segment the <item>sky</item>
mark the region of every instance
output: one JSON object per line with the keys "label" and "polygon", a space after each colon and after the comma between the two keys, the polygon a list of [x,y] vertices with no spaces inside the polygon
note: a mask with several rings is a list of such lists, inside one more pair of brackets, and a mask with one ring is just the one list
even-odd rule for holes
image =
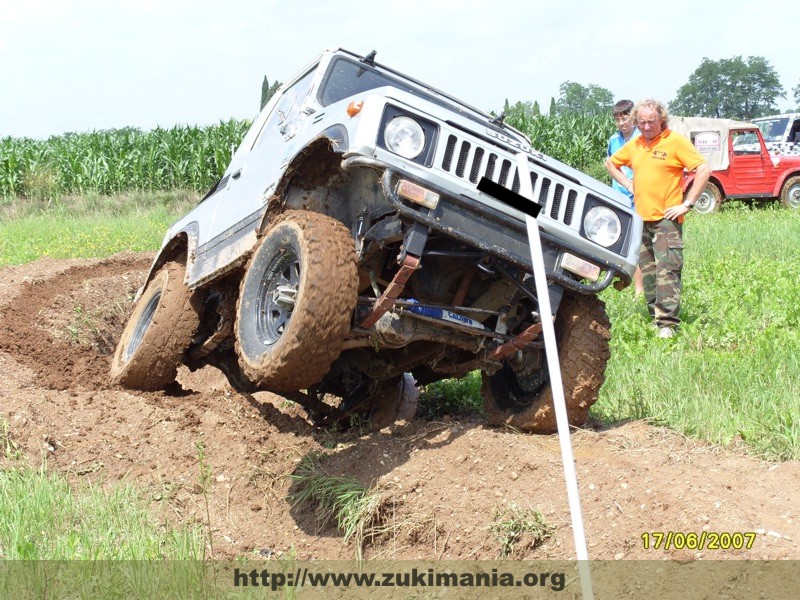
{"label": "sky", "polygon": [[782,111],[794,106],[792,89],[800,83],[800,37],[796,36],[800,12],[798,0],[729,1],[677,0],[661,3],[535,0],[374,0],[313,0],[309,2],[257,0],[0,0],[0,136],[44,138],[48,136],[132,126],[145,130],[178,125],[207,125],[231,118],[253,118],[258,112],[262,81],[286,81],[326,48],[342,47],[362,55],[377,50],[376,60],[443,90],[483,110],[499,112],[505,101],[537,101],[545,112],[564,81],[599,85],[613,92],[615,99],[652,97],[669,102],[705,57],[714,60],[736,56],[763,56],[776,71],[787,95],[777,103]]}

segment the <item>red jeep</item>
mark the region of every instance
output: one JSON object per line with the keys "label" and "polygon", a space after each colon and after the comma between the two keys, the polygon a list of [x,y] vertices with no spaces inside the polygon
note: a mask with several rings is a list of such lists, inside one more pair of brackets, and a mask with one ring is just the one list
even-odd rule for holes
{"label": "red jeep", "polygon": [[[779,198],[786,207],[800,210],[800,155],[770,155],[760,130],[755,124],[724,119],[670,116],[669,128],[690,139],[701,154],[705,156],[712,170],[708,185],[695,204],[695,211],[704,214],[718,210],[723,200],[731,199]],[[693,174],[685,174],[683,184],[684,192],[693,182]]]}

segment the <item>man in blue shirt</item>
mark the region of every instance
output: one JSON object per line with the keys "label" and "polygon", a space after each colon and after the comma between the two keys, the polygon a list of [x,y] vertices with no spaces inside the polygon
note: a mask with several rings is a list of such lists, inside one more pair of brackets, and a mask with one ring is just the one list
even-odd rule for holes
{"label": "man in blue shirt", "polygon": [[[618,131],[608,140],[607,157],[609,157],[629,141],[640,134],[632,113],[634,104],[631,100],[625,99],[617,102],[613,107],[613,115]],[[633,184],[626,188],[619,184],[616,180],[612,180],[612,187],[628,197],[633,208],[634,200]],[[634,274],[635,294],[639,295],[644,291],[641,271],[638,266]],[[628,178],[633,182],[633,172],[627,165],[620,168]]]}

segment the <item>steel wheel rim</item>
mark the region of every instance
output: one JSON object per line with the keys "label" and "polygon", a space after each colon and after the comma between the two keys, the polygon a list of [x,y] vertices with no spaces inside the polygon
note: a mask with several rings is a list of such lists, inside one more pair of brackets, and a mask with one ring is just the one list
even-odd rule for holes
{"label": "steel wheel rim", "polygon": [[256,308],[256,334],[263,345],[273,345],[280,339],[285,332],[291,319],[295,304],[300,282],[300,259],[293,248],[284,245],[276,254],[265,271],[259,283]]}
{"label": "steel wheel rim", "polygon": [[152,323],[154,315],[157,309],[161,296],[161,291],[158,291],[148,302],[135,326],[130,342],[126,349],[125,356],[126,362],[130,359],[141,344],[144,336]]}
{"label": "steel wheel rim", "polygon": [[800,183],[791,186],[788,191],[787,196],[787,202],[790,207],[794,209],[800,208]]}
{"label": "steel wheel rim", "polygon": [[703,191],[696,201],[694,209],[697,213],[705,214],[712,211],[714,200],[711,194],[707,191]]}

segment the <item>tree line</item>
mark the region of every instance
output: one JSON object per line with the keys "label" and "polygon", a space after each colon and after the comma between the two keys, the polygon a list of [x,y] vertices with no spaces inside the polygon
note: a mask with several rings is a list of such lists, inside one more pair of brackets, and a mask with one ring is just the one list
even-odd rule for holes
{"label": "tree line", "polygon": [[[685,84],[678,89],[676,97],[667,104],[671,113],[686,116],[697,116],[749,120],[782,112],[778,105],[778,99],[786,99],[787,95],[774,68],[766,58],[759,56],[735,56],[727,59],[714,60],[704,58]],[[569,80],[560,84],[558,98],[552,96],[547,112],[543,112],[538,102],[518,102],[511,108],[507,101],[503,109],[504,114],[532,118],[542,115],[554,116],[561,115],[609,115],[615,100],[611,90],[595,84],[585,85]],[[260,109],[264,106],[281,85],[277,80],[270,84],[266,75],[262,83]],[[800,112],[800,81],[792,90],[795,108]]]}
{"label": "tree line", "polygon": [[[763,56],[735,57],[715,61],[705,57],[685,84],[678,89],[676,97],[667,104],[671,113],[686,116],[698,116],[747,120],[782,112],[778,105],[778,100],[787,96],[774,68]],[[614,102],[614,95],[610,90],[594,84],[586,85],[566,80],[560,85],[558,99],[552,97],[547,115],[551,116],[569,114],[590,115],[609,115]],[[510,110],[516,115],[524,114],[530,118],[543,114],[538,102],[517,103],[511,108],[507,103],[503,110]],[[792,89],[794,104],[800,111],[800,82]]]}

